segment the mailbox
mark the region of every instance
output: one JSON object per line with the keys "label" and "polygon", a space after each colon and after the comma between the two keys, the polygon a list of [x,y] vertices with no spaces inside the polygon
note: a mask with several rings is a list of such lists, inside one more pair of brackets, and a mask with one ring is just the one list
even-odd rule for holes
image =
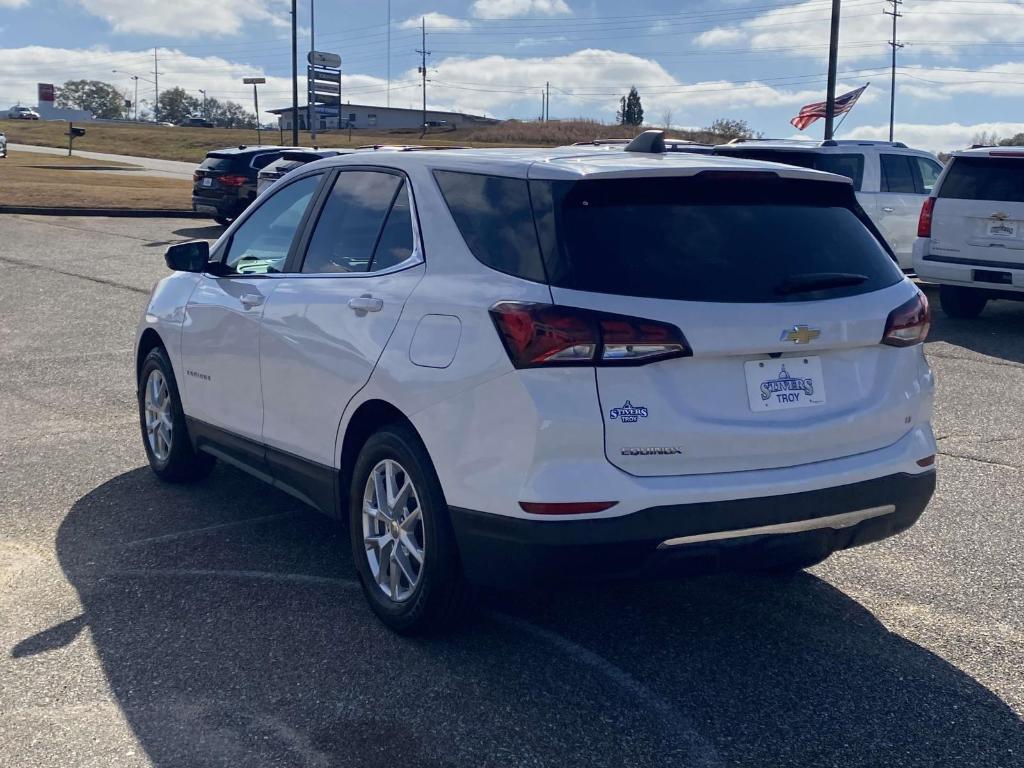
{"label": "mailbox", "polygon": [[78,138],[84,136],[86,133],[86,129],[77,127],[71,127],[69,135],[73,138]]}

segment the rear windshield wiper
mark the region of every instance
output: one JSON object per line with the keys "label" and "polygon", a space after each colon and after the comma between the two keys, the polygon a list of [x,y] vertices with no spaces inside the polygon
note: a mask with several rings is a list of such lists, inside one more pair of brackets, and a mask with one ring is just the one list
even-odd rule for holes
{"label": "rear windshield wiper", "polygon": [[810,292],[827,289],[859,285],[869,280],[868,276],[854,273],[822,272],[824,273],[809,273],[790,276],[774,287],[775,294],[786,295]]}

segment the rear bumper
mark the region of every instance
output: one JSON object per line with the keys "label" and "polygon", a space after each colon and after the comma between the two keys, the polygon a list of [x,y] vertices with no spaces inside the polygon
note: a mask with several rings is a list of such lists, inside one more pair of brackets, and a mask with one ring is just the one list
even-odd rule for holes
{"label": "rear bumper", "polygon": [[910,527],[921,516],[935,489],[935,471],[918,474],[896,474],[848,485],[777,496],[654,507],[618,517],[582,520],[541,520],[516,518],[451,507],[451,516],[467,576],[477,583],[501,587],[526,586],[552,578],[587,579],[635,575],[646,572],[660,574],[703,572],[741,567],[763,556],[793,551],[827,553],[886,539]]}
{"label": "rear bumper", "polygon": [[[966,286],[1006,293],[1024,293],[1024,263],[1009,260],[1007,254],[994,254],[992,258],[978,259],[934,254],[930,253],[925,241],[919,241],[920,245],[915,246],[914,267],[919,278],[933,283]],[[997,275],[1001,282],[993,281]],[[997,251],[1003,249],[991,249]]]}
{"label": "rear bumper", "polygon": [[192,207],[194,212],[211,214],[219,216],[234,217],[243,211],[249,202],[245,196],[233,191],[231,193],[218,197],[209,197],[192,194]]}

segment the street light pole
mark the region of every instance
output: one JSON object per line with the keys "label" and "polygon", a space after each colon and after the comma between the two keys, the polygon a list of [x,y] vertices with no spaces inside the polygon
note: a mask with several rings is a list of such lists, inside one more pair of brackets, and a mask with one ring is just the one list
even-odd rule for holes
{"label": "street light pole", "polygon": [[832,0],[832,11],[828,68],[825,125],[825,140],[833,139],[835,108],[835,96],[837,73],[840,15],[841,0]]}

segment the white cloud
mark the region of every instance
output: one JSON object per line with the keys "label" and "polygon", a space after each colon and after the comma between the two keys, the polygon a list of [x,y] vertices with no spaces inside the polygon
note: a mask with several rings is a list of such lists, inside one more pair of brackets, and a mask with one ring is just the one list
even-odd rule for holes
{"label": "white cloud", "polygon": [[[670,108],[680,121],[695,110],[711,108],[727,111],[756,107],[798,106],[820,99],[820,90],[790,90],[755,81],[738,83],[716,80],[686,83],[677,79],[655,61],[616,51],[588,49],[556,57],[512,58],[497,55],[478,58],[454,57],[436,62],[428,95],[430,103],[438,107],[503,116],[520,104],[534,102],[547,81],[553,84],[551,94],[552,114],[558,116],[592,115],[611,120],[620,98],[633,83],[638,86],[646,113],[653,119]],[[406,77],[413,77],[416,70],[411,70]]]}
{"label": "white cloud", "polygon": [[29,0],[0,0],[0,8],[18,8],[24,6],[28,4]]}
{"label": "white cloud", "polygon": [[[0,49],[0,107],[19,103],[36,104],[36,82],[62,83],[74,79],[98,79],[113,84],[131,98],[135,87],[127,74],[113,74],[114,69],[148,78],[153,64],[152,51],[116,51],[105,48],[65,49],[31,46],[22,48]],[[242,77],[266,75],[268,84],[260,86],[260,103],[263,110],[290,105],[291,81],[289,77],[269,76],[259,67],[218,57],[197,57],[166,48],[160,52],[160,90],[182,87],[198,98],[200,87],[215,99],[236,101],[252,112],[252,88],[241,83]],[[383,79],[364,75],[343,75],[342,86],[347,101],[384,104],[386,83]],[[139,80],[139,100],[146,109],[153,98],[153,84]],[[394,83],[393,94],[400,94],[407,83]],[[299,78],[300,99],[306,90],[304,77]],[[269,121],[272,117],[264,112],[260,118]]]}
{"label": "white cloud", "polygon": [[[1024,123],[1004,122],[989,122],[972,124],[951,123],[943,124],[922,124],[896,123],[894,133],[896,139],[911,146],[937,152],[949,151],[969,147],[975,136],[982,133],[995,134],[1001,137],[1009,137],[1024,132]],[[888,140],[888,124],[876,126],[860,126],[843,132],[842,138],[872,140]]]}
{"label": "white cloud", "polygon": [[[901,9],[903,15],[899,23],[899,37],[909,42],[904,55],[920,52],[952,54],[967,50],[967,45],[1006,42],[1024,42],[1024,5],[1006,0],[965,3],[958,0],[933,0],[925,7],[921,4],[905,4]],[[705,47],[727,43],[741,43],[752,49],[789,48],[788,54],[795,56],[825,57],[830,23],[828,8],[821,0],[807,0],[763,13],[738,24],[715,27],[695,37],[695,42]],[[889,47],[883,42],[891,36],[891,20],[872,5],[846,5],[842,15],[840,56],[845,61],[876,57]]]}
{"label": "white cloud", "polygon": [[472,6],[472,14],[479,18],[498,18],[502,19],[526,16],[550,16],[571,14],[572,10],[564,0],[475,0]]}
{"label": "white cloud", "polygon": [[455,18],[438,12],[428,12],[428,13],[409,18],[398,25],[400,29],[420,29],[422,21],[425,19],[428,30],[467,30],[471,28],[471,24],[467,20]]}
{"label": "white cloud", "polygon": [[171,0],[76,0],[84,9],[109,23],[114,32],[150,34],[182,38],[205,36],[224,36],[238,33],[246,23],[255,22],[279,28],[291,27],[286,5],[277,0]]}

